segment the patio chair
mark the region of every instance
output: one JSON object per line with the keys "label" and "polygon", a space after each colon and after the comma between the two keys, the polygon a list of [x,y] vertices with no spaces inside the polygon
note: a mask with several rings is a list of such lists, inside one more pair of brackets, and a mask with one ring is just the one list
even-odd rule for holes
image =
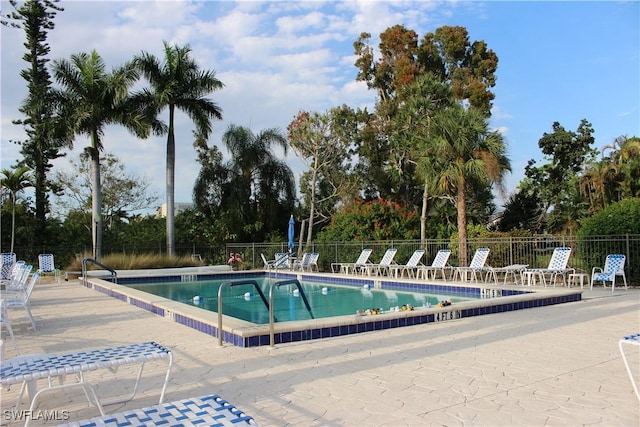
{"label": "patio chair", "polygon": [[412,255],[405,265],[393,265],[389,266],[389,276],[393,273],[394,277],[398,277],[398,273],[400,273],[400,277],[403,277],[406,271],[408,277],[412,278],[416,278],[416,272],[421,265],[420,262],[425,252],[422,248],[414,251]]}
{"label": "patio chair", "polygon": [[365,264],[361,270],[362,274],[366,273],[368,276],[374,275],[379,276],[388,275],[389,268],[393,262],[393,260],[397,252],[397,248],[389,248],[387,250],[378,264]]}
{"label": "patio chair", "polygon": [[257,424],[253,418],[218,395],[213,394],[196,398],[190,398],[172,402],[119,413],[61,425],[60,427],[88,427],[103,426],[107,427],[125,426],[178,425],[185,426],[189,425],[216,426],[249,425],[256,426]]}
{"label": "patio chair", "polygon": [[546,287],[547,285],[547,275],[555,288],[558,277],[562,278],[564,284],[566,285],[566,274],[570,272],[575,272],[575,269],[566,267],[572,250],[570,247],[556,247],[553,252],[547,268],[543,268],[525,269],[522,273],[523,285],[526,278],[526,280],[528,285],[534,284],[539,281],[541,283]]}
{"label": "patio chair", "polygon": [[445,269],[452,269],[448,265],[448,261],[451,254],[451,249],[442,249],[437,252],[431,265],[429,266],[421,266],[416,273],[417,279],[420,279],[420,275],[422,274],[422,279],[426,280],[429,279],[429,274],[432,273],[431,279],[436,279],[437,273],[440,272],[442,276],[442,280],[446,280]]}
{"label": "patio chair", "polygon": [[290,254],[287,252],[282,253],[275,253],[275,260],[267,260],[265,256],[261,252],[261,257],[263,261],[265,270],[281,269],[289,267],[288,266]]}
{"label": "patio chair", "polygon": [[591,289],[593,289],[594,282],[601,281],[604,289],[606,286],[606,282],[610,281],[612,284],[612,293],[615,289],[616,276],[621,276],[625,286],[625,290],[628,290],[628,287],[624,269],[626,258],[625,254],[609,254],[606,258],[604,268],[597,267],[593,267],[591,275]]}
{"label": "patio chair", "polygon": [[33,267],[32,265],[28,265],[23,262],[25,261],[19,261],[14,264],[14,268],[12,271],[11,279],[5,285],[5,291],[20,291],[24,289],[29,276]]}
{"label": "patio chair", "polygon": [[340,273],[348,274],[353,273],[354,274],[364,267],[368,262],[370,256],[373,251],[370,247],[362,250],[360,254],[355,263],[332,263],[332,271],[335,272],[339,269]]}
{"label": "patio chair", "polygon": [[43,276],[49,274],[53,274],[55,278],[55,283],[60,283],[60,279],[61,273],[59,269],[55,268],[54,255],[49,253],[44,254],[39,254],[38,256],[39,266],[38,271],[42,277]]}
{"label": "patio chair", "polygon": [[0,253],[0,279],[4,284],[4,281],[9,280],[10,273],[13,267],[16,262],[16,254],[12,252],[5,253]]}
{"label": "patio chair", "polygon": [[488,257],[490,250],[489,248],[478,248],[475,253],[469,266],[452,267],[453,271],[453,281],[457,278],[465,282],[469,274],[470,279],[477,283],[478,283],[478,274],[482,275],[486,261]]}
{"label": "patio chair", "polygon": [[34,287],[40,276],[38,272],[34,272],[32,275],[26,288],[14,291],[5,290],[3,293],[3,297],[8,308],[23,308],[26,312],[30,320],[33,330],[36,331],[36,323],[31,311],[30,304],[30,298]]}
{"label": "patio chair", "polygon": [[308,264],[308,271],[314,271],[314,269],[317,273],[319,270],[318,262],[320,253],[313,252],[312,254],[311,252],[310,258]]}
{"label": "patio chair", "polygon": [[308,269],[312,254],[312,253],[308,252],[304,252],[301,259],[297,260],[294,261],[292,267],[293,270],[299,270],[303,271]]}
{"label": "patio chair", "polygon": [[2,326],[6,328],[8,333],[11,338],[14,348],[17,354],[19,352],[9,317],[6,303],[4,299],[0,299],[0,322]]}

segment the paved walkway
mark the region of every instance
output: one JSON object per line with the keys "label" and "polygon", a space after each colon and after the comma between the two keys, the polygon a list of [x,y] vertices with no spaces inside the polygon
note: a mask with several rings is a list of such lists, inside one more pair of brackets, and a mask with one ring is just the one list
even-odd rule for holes
{"label": "paved walkway", "polygon": [[[218,348],[216,339],[78,285],[76,280],[59,284],[46,282],[37,286],[32,296],[32,309],[38,323],[38,331],[28,329],[28,320],[22,311],[10,310],[21,353],[51,353],[153,340],[172,349],[176,358],[165,401],[216,393],[253,416],[261,426],[631,426],[640,426],[640,402],[634,393],[618,350],[618,340],[624,335],[640,331],[640,290],[586,291],[582,302],[552,306],[301,343],[245,349],[227,345]],[[130,403],[106,407],[110,413],[157,403],[165,365],[151,363],[143,376],[141,393]],[[67,411],[72,420],[98,415],[96,409],[89,406],[80,392],[57,393],[41,405],[41,409]],[[103,372],[98,387],[99,395],[114,396],[130,385],[131,372],[123,367],[115,373]],[[2,391],[2,407],[5,412],[15,400],[18,387]],[[635,346],[630,353],[632,365],[640,371],[640,355]],[[16,355],[9,342],[5,341],[6,358]],[[48,424],[37,419],[32,425]]]}

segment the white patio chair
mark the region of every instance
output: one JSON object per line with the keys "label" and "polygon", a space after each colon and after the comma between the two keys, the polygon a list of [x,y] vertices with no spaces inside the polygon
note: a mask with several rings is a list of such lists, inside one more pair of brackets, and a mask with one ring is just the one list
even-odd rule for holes
{"label": "white patio chair", "polygon": [[422,279],[426,280],[429,279],[429,273],[433,273],[431,279],[436,279],[437,273],[440,272],[442,276],[442,280],[446,280],[445,269],[452,269],[448,265],[448,261],[450,257],[451,253],[451,249],[442,249],[437,252],[431,265],[429,266],[421,266],[418,271],[416,275],[419,280],[422,273]]}
{"label": "white patio chair", "polygon": [[389,268],[392,264],[395,256],[397,252],[397,248],[391,248],[386,251],[381,260],[378,264],[365,264],[362,270],[361,270],[364,275],[365,271],[368,276],[374,275],[379,276],[388,275]]}
{"label": "white patio chair", "polygon": [[351,273],[355,274],[367,264],[370,256],[373,251],[371,248],[364,248],[357,259],[354,263],[332,263],[332,271],[335,272],[338,268],[341,273],[347,274]]}
{"label": "white patio chair", "polygon": [[11,324],[10,319],[8,315],[7,307],[6,303],[4,299],[0,299],[0,322],[7,330],[11,338],[14,348],[17,354],[19,352]]}
{"label": "white patio chair", "polygon": [[49,274],[53,274],[55,278],[56,283],[60,283],[60,278],[61,274],[60,270],[55,267],[54,256],[53,254],[48,253],[46,254],[42,254],[38,255],[39,267],[38,272],[43,276]]}
{"label": "white patio chair", "polygon": [[426,250],[420,249],[414,251],[412,255],[405,265],[393,265],[389,266],[389,275],[393,274],[395,278],[398,277],[398,273],[403,278],[405,271],[408,277],[412,278],[416,278],[416,272],[421,265],[420,261],[424,254]]}
{"label": "white patio chair", "polygon": [[3,294],[7,308],[23,308],[26,312],[30,320],[33,330],[36,331],[36,323],[31,311],[30,304],[30,298],[34,287],[40,276],[38,272],[34,272],[31,277],[27,286],[23,289],[15,291],[5,291]]}
{"label": "white patio chair", "polygon": [[477,277],[478,273],[482,274],[485,264],[489,254],[490,250],[489,248],[478,248],[475,253],[469,266],[453,267],[453,281],[457,278],[461,280],[466,280],[468,274],[470,279],[478,283],[478,279]]}
{"label": "white patio chair", "polygon": [[32,265],[28,265],[23,262],[25,261],[18,261],[14,266],[11,278],[9,282],[5,284],[5,291],[19,291],[23,290],[33,267]]}
{"label": "white patio chair", "polygon": [[12,269],[16,262],[16,254],[12,252],[0,253],[0,279],[3,283],[10,279],[10,274]]}
{"label": "white patio chair", "polygon": [[558,277],[561,277],[565,286],[566,284],[566,274],[570,272],[575,272],[575,269],[566,267],[572,250],[570,247],[556,247],[553,252],[547,268],[543,268],[525,269],[522,273],[523,285],[526,277],[528,285],[534,284],[538,281],[542,283],[546,288],[547,284],[547,276],[549,276],[549,280],[552,281],[554,288]]}
{"label": "white patio chair", "polygon": [[625,286],[625,290],[628,290],[628,287],[624,269],[626,258],[625,254],[609,254],[606,258],[604,268],[597,267],[593,267],[591,277],[591,289],[593,289],[594,282],[601,281],[605,289],[606,287],[606,282],[612,282],[612,292],[614,291],[615,287],[616,276],[621,276]]}

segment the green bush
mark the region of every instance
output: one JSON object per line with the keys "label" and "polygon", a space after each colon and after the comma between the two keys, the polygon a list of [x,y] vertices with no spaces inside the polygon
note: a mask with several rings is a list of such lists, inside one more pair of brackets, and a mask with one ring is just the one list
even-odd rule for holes
{"label": "green bush", "polygon": [[587,237],[612,235],[635,234],[640,234],[640,198],[630,198],[610,205],[605,208],[591,217],[584,220],[577,236],[584,238]]}

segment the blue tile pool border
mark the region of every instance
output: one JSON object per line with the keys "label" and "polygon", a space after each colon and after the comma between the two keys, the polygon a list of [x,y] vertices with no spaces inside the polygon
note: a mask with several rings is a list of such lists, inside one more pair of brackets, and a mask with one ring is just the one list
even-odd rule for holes
{"label": "blue tile pool border", "polygon": [[[581,301],[583,292],[576,290],[554,294],[513,285],[509,287],[486,285],[464,286],[453,284],[438,284],[389,280],[333,275],[278,273],[271,273],[271,277],[283,280],[295,278],[302,281],[327,283],[348,286],[368,286],[377,288],[410,291],[426,291],[432,293],[453,293],[476,297],[491,293],[486,299],[478,299],[483,303],[476,306],[466,307],[470,304],[456,304],[443,308],[421,309],[409,312],[364,316],[350,316],[353,320],[345,323],[343,318],[340,324],[327,326],[327,320],[316,326],[312,321],[297,329],[274,333],[274,344],[281,344],[342,336],[456,319]],[[193,275],[178,275],[139,277],[118,277],[118,285],[98,279],[79,279],[82,285],[162,317],[169,317],[175,322],[214,337],[220,337],[217,322],[198,320],[183,314],[168,312],[161,302],[147,302],[127,294],[127,284],[140,283],[156,283],[197,280],[236,280],[266,277],[268,273],[258,271],[242,273],[224,273]],[[240,333],[224,330],[223,324],[223,341],[245,348],[270,345],[269,325],[259,325],[254,335],[246,336]],[[515,297],[515,300],[492,297]]]}

